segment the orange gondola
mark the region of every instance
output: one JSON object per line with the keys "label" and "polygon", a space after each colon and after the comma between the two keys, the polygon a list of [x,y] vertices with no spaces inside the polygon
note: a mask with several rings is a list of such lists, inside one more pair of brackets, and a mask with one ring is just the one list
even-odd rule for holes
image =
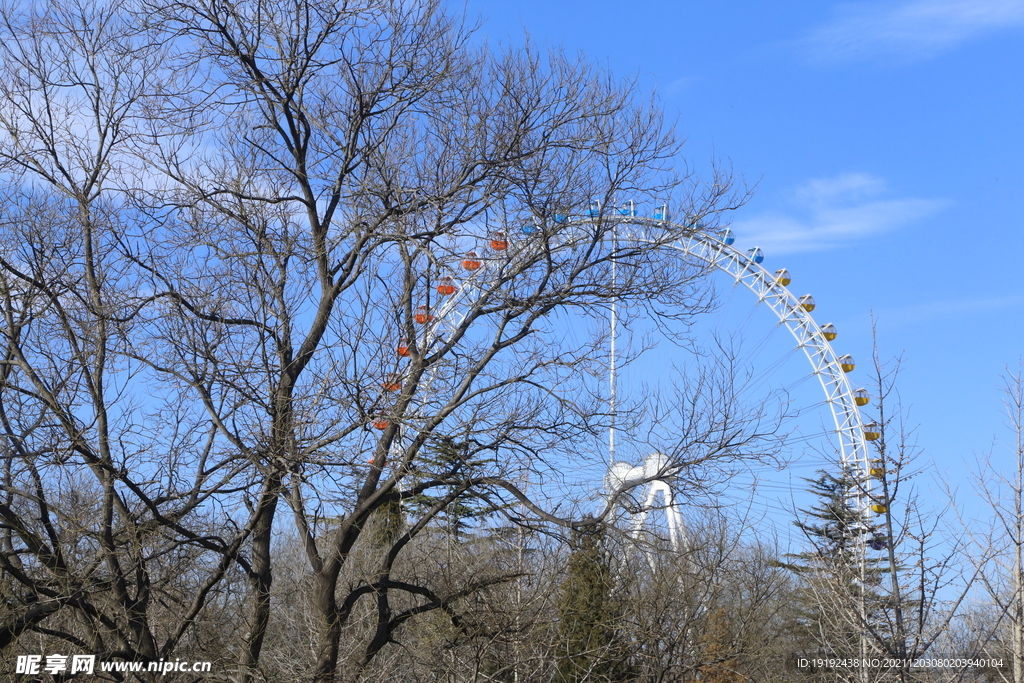
{"label": "orange gondola", "polygon": [[458,289],[456,285],[455,285],[451,276],[443,276],[436,288],[437,292],[443,296],[453,295]]}
{"label": "orange gondola", "polygon": [[482,263],[475,251],[468,251],[462,263],[462,267],[468,271],[477,271],[482,265]]}
{"label": "orange gondola", "polygon": [[506,233],[503,231],[497,231],[491,234],[490,247],[496,251],[502,251],[508,248],[508,241]]}
{"label": "orange gondola", "polygon": [[424,305],[420,305],[417,309],[414,319],[417,324],[426,324],[434,320],[434,316],[430,314],[428,306]]}

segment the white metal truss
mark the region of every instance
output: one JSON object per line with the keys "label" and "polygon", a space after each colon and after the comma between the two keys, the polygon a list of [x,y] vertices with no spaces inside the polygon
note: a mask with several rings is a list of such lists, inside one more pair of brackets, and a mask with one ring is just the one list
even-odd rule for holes
{"label": "white metal truss", "polygon": [[[836,353],[820,327],[798,298],[772,274],[753,259],[703,228],[671,224],[675,228],[691,235],[686,239],[663,245],[724,272],[754,293],[758,302],[766,304],[791,333],[806,356],[823,389],[825,400],[833,414],[840,462],[845,471],[856,471],[861,484],[851,502],[866,520],[871,500],[870,456],[864,433],[864,423],[850,383]],[[416,342],[421,353],[429,353],[451,338],[469,313],[469,305],[488,285],[488,275],[497,263],[507,260],[528,247],[528,242],[510,242],[506,251],[497,256],[476,256],[481,263],[479,269],[461,272],[458,289],[429,314],[433,316],[422,328]],[[670,540],[674,548],[685,548],[686,536],[668,481],[636,476],[664,455],[653,454],[639,467],[612,462],[605,483],[633,484],[645,486],[644,507],[633,522],[642,525],[657,496],[661,495],[670,527]],[[627,215],[577,219],[563,226],[588,225],[597,220],[615,220],[619,225],[615,239],[619,245],[659,243],[657,235],[662,234],[669,223],[665,220]]]}
{"label": "white metal truss", "polygon": [[[859,483],[850,502],[864,519],[868,519],[871,494],[870,459],[862,415],[856,402],[852,387],[837,354],[817,323],[801,301],[771,273],[746,254],[705,230],[697,229],[687,239],[666,245],[728,274],[755,294],[758,302],[766,304],[791,333],[809,361],[812,373],[818,378],[834,420],[840,463],[843,470],[857,472]],[[624,217],[622,221],[635,229],[632,234],[619,232],[619,243],[656,243],[653,235],[664,230],[665,221],[638,217]],[[685,531],[675,517],[669,515],[670,540],[674,548],[685,547]],[[623,487],[613,488],[608,484],[626,482],[621,464],[612,462],[605,482],[609,495]],[[634,481],[646,481],[648,493],[645,499],[653,502],[654,493],[669,487],[664,480],[638,479]],[[633,519],[642,525],[646,515],[645,508]],[[645,466],[640,466],[629,471],[634,475]],[[756,247],[751,252],[760,252]]]}

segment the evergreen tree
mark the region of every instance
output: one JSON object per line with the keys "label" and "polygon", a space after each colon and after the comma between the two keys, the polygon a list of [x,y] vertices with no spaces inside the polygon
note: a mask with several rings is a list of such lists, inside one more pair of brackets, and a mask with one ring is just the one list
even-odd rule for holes
{"label": "evergreen tree", "polygon": [[[808,479],[810,491],[818,497],[817,504],[801,512],[805,517],[793,523],[804,535],[810,546],[805,552],[787,555],[789,561],[779,564],[796,574],[801,582],[801,603],[798,607],[797,627],[808,644],[809,655],[855,659],[873,651],[865,638],[866,626],[879,618],[883,602],[876,589],[881,581],[882,569],[877,558],[870,555],[866,549],[883,541],[878,527],[867,520],[855,502],[863,483],[852,466],[837,475],[820,470],[816,479]],[[834,672],[839,679],[854,676],[852,671]]]}
{"label": "evergreen tree", "polygon": [[[445,437],[439,440],[436,446],[418,460],[414,481],[447,479],[452,481],[452,488],[459,486],[459,476],[470,476],[473,470],[486,465],[490,460],[472,457],[470,445]],[[456,540],[463,541],[469,537],[471,525],[499,511],[503,507],[491,500],[486,491],[474,489],[463,493],[448,503],[434,518],[437,525],[447,531]],[[436,493],[416,495],[408,498],[404,504],[415,516],[431,508],[443,499],[447,492],[439,486]]]}
{"label": "evergreen tree", "polygon": [[401,501],[396,499],[385,502],[376,510],[370,518],[370,538],[375,545],[384,548],[389,548],[405,531],[406,526]]}
{"label": "evergreen tree", "polygon": [[697,677],[693,680],[705,683],[744,683],[748,680],[746,676],[740,673],[741,663],[737,653],[737,645],[728,610],[720,607],[709,614],[705,628],[697,637],[697,646],[703,663],[697,668]]}
{"label": "evergreen tree", "polygon": [[613,596],[614,579],[605,543],[606,531],[603,526],[581,528],[573,532],[572,546],[559,611],[559,637],[558,646],[561,651],[554,680],[558,683],[574,683],[581,681],[619,682],[629,680],[630,673],[627,661],[629,649],[620,631],[621,617]]}

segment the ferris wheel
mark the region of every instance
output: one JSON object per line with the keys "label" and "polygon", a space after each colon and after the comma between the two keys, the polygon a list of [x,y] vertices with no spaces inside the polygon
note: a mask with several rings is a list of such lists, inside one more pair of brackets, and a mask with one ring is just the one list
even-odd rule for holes
{"label": "ferris wheel", "polygon": [[[788,289],[792,279],[785,268],[771,273],[761,265],[765,256],[758,246],[744,252],[738,249],[731,229],[713,231],[698,223],[679,224],[671,222],[668,205],[659,206],[651,217],[637,215],[636,204],[629,200],[611,211],[616,224],[612,239],[623,244],[659,245],[724,273],[753,294],[757,304],[765,304],[791,334],[810,366],[810,373],[817,378],[832,417],[839,464],[843,471],[856,473],[859,483],[848,502],[866,521],[870,513],[885,514],[887,505],[872,495],[871,482],[880,466],[869,455],[868,442],[880,438],[879,425],[865,420],[859,409],[871,400],[865,388],[854,388],[847,375],[856,368],[853,357],[837,353],[831,344],[839,336],[833,323],[818,324],[810,313],[817,307],[811,294],[798,296]],[[611,305],[609,399],[612,422],[609,430],[608,468],[603,481],[606,502],[614,507],[625,491],[632,491],[632,500],[643,501],[626,509],[618,505],[635,539],[641,535],[652,511],[662,512],[671,549],[678,551],[687,549],[687,535],[680,504],[672,488],[673,475],[666,453],[652,452],[637,466],[616,459],[616,348],[616,303]],[[486,285],[494,254],[500,255],[510,249],[510,232],[503,230],[490,233],[484,245],[493,257],[481,256],[477,249],[468,250],[451,273],[439,276],[435,288],[440,301],[436,306],[418,305],[413,318],[421,331],[413,341],[427,350],[458,329],[467,315],[469,298]],[[584,225],[609,218],[609,210],[594,201],[584,217],[554,216],[555,222],[570,228],[573,223]],[[658,238],[668,224],[682,231],[688,238],[666,244]],[[387,376],[381,386],[387,393],[401,388],[401,372]],[[401,338],[395,350],[400,358],[410,355],[410,339]],[[526,238],[536,235],[541,227],[529,220],[520,229]],[[390,425],[386,415],[378,415],[372,424],[382,431]]]}

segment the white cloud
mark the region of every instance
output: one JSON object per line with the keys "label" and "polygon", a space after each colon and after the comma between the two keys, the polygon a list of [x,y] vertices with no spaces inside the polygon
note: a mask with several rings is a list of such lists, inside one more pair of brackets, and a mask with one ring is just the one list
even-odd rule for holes
{"label": "white cloud", "polygon": [[787,212],[770,212],[735,222],[731,228],[747,243],[756,244],[771,254],[781,254],[825,250],[845,245],[870,236],[897,229],[933,213],[948,203],[941,200],[910,198],[885,198],[885,182],[878,177],[862,173],[850,173],[831,178],[813,179],[796,188],[792,194],[792,210]]}
{"label": "white cloud", "polygon": [[876,57],[924,58],[989,31],[1024,26],[1024,0],[912,0],[898,3],[886,2],[863,2],[841,5],[834,20],[812,31],[804,40],[804,46],[816,61],[831,62]]}
{"label": "white cloud", "polygon": [[915,323],[935,319],[940,319],[965,314],[1003,310],[1018,310],[1024,300],[1024,296],[1018,295],[1010,295],[995,297],[980,297],[976,298],[966,297],[943,299],[890,310],[883,310],[878,313],[878,318],[891,320],[899,324]]}
{"label": "white cloud", "polygon": [[693,76],[683,76],[685,77],[678,78],[669,83],[665,88],[665,93],[669,95],[677,95],[689,90],[696,84],[698,83],[698,79]]}
{"label": "white cloud", "polygon": [[884,181],[878,177],[863,173],[849,173],[831,178],[813,179],[798,188],[795,193],[798,200],[807,205],[817,207],[826,207],[833,203],[849,204],[858,200],[863,200],[879,194],[884,191]]}

